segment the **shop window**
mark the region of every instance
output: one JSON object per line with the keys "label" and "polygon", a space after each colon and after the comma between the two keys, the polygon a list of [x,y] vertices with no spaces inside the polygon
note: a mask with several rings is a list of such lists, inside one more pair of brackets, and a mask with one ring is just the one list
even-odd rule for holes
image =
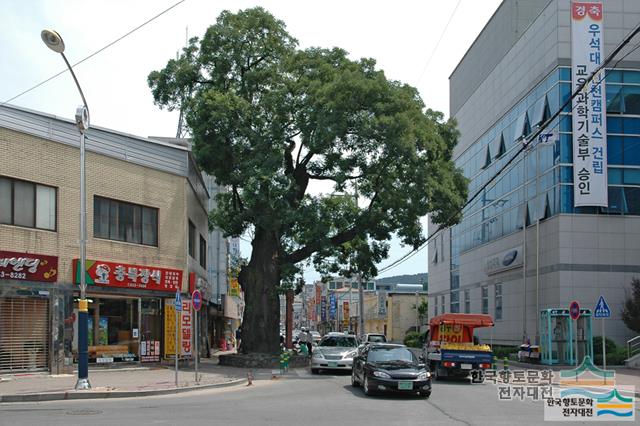
{"label": "shop window", "polygon": [[194,224],[189,220],[188,225],[188,255],[195,259],[196,257],[196,252],[195,254],[196,246],[196,229]]}
{"label": "shop window", "polygon": [[622,105],[623,113],[626,114],[636,115],[640,115],[640,86],[624,86],[622,89],[622,98],[623,96]]}
{"label": "shop window", "polygon": [[94,196],[94,211],[93,215],[94,223],[94,237],[138,244],[157,246],[157,241],[158,226],[157,224],[158,212],[156,208],[147,207],[131,203]]}
{"label": "shop window", "polygon": [[486,151],[484,164],[483,164],[482,168],[485,169],[491,164],[492,159],[491,155],[490,148],[491,147],[487,146]]}
{"label": "shop window", "polygon": [[495,287],[495,319],[498,320],[502,320],[503,315],[502,296],[502,284],[496,284]]}
{"label": "shop window", "polygon": [[609,136],[607,139],[607,156],[608,164],[615,165],[620,165],[624,164],[623,157],[623,151],[624,153],[623,144],[623,138],[619,136]]}
{"label": "shop window", "polygon": [[481,296],[482,294],[481,303],[482,312],[483,314],[487,314],[489,313],[488,300],[488,287],[482,287],[481,290]]}
{"label": "shop window", "polygon": [[0,176],[0,223],[49,230],[56,230],[57,199],[56,192],[56,188],[31,182],[23,181]]}
{"label": "shop window", "polygon": [[640,188],[626,187],[624,189],[624,199],[626,203],[628,209],[628,213],[632,215],[640,215]]}
{"label": "shop window", "polygon": [[459,293],[460,292],[456,291],[451,293],[450,308],[450,312],[453,313],[459,313]]}
{"label": "shop window", "polygon": [[203,235],[200,235],[199,256],[200,262],[199,260],[200,266],[201,266],[206,269],[207,246],[206,241],[202,236]]}
{"label": "shop window", "polygon": [[622,86],[618,85],[610,84],[606,84],[606,93],[607,103],[606,110],[607,114],[620,114],[622,111]]}

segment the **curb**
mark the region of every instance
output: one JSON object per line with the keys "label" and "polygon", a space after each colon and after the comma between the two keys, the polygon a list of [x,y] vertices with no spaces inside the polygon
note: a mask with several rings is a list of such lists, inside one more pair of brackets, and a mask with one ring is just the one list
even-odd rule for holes
{"label": "curb", "polygon": [[72,391],[48,393],[21,394],[7,395],[0,395],[0,403],[33,402],[68,400],[126,398],[175,394],[208,389],[228,387],[246,383],[248,379],[236,379],[228,382],[209,384],[198,386],[192,386],[180,388],[157,389],[153,390],[131,391]]}

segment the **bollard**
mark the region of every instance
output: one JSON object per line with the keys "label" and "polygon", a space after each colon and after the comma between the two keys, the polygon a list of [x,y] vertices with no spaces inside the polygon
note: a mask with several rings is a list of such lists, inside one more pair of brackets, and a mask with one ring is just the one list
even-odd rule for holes
{"label": "bollard", "polygon": [[503,368],[504,370],[508,370],[509,366],[508,368],[508,357],[505,356],[503,359]]}
{"label": "bollard", "polygon": [[252,384],[253,376],[253,372],[251,371],[250,370],[247,374],[247,386],[251,386]]}

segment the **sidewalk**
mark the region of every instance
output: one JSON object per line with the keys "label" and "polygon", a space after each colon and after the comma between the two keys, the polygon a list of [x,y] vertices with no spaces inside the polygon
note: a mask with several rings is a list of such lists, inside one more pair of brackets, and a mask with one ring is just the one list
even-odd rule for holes
{"label": "sidewalk", "polygon": [[200,372],[200,381],[196,384],[193,367],[183,371],[179,369],[179,387],[175,387],[175,373],[173,369],[161,367],[150,368],[146,367],[106,370],[89,370],[89,379],[93,389],[87,391],[75,391],[74,387],[77,379],[76,375],[69,374],[61,375],[36,374],[28,375],[0,376],[0,402],[42,401],[49,400],[74,399],[109,398],[158,395],[227,386],[246,383],[246,377],[243,371],[234,371],[229,369],[219,370],[210,365],[206,372]]}

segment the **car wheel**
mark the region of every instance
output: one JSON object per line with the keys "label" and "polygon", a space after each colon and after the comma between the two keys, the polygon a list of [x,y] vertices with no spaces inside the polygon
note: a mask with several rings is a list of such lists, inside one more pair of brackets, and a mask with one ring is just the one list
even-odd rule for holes
{"label": "car wheel", "polygon": [[420,396],[424,397],[425,398],[429,398],[431,394],[431,390],[426,391],[420,392]]}
{"label": "car wheel", "polygon": [[369,382],[369,378],[365,376],[363,384],[364,395],[370,396],[374,393],[373,392],[370,387]]}
{"label": "car wheel", "polygon": [[359,387],[360,384],[359,383],[356,378],[355,371],[355,369],[352,369],[351,380],[351,385],[354,387]]}
{"label": "car wheel", "polygon": [[313,373],[314,375],[319,373],[319,369],[313,368],[311,370],[312,375]]}

